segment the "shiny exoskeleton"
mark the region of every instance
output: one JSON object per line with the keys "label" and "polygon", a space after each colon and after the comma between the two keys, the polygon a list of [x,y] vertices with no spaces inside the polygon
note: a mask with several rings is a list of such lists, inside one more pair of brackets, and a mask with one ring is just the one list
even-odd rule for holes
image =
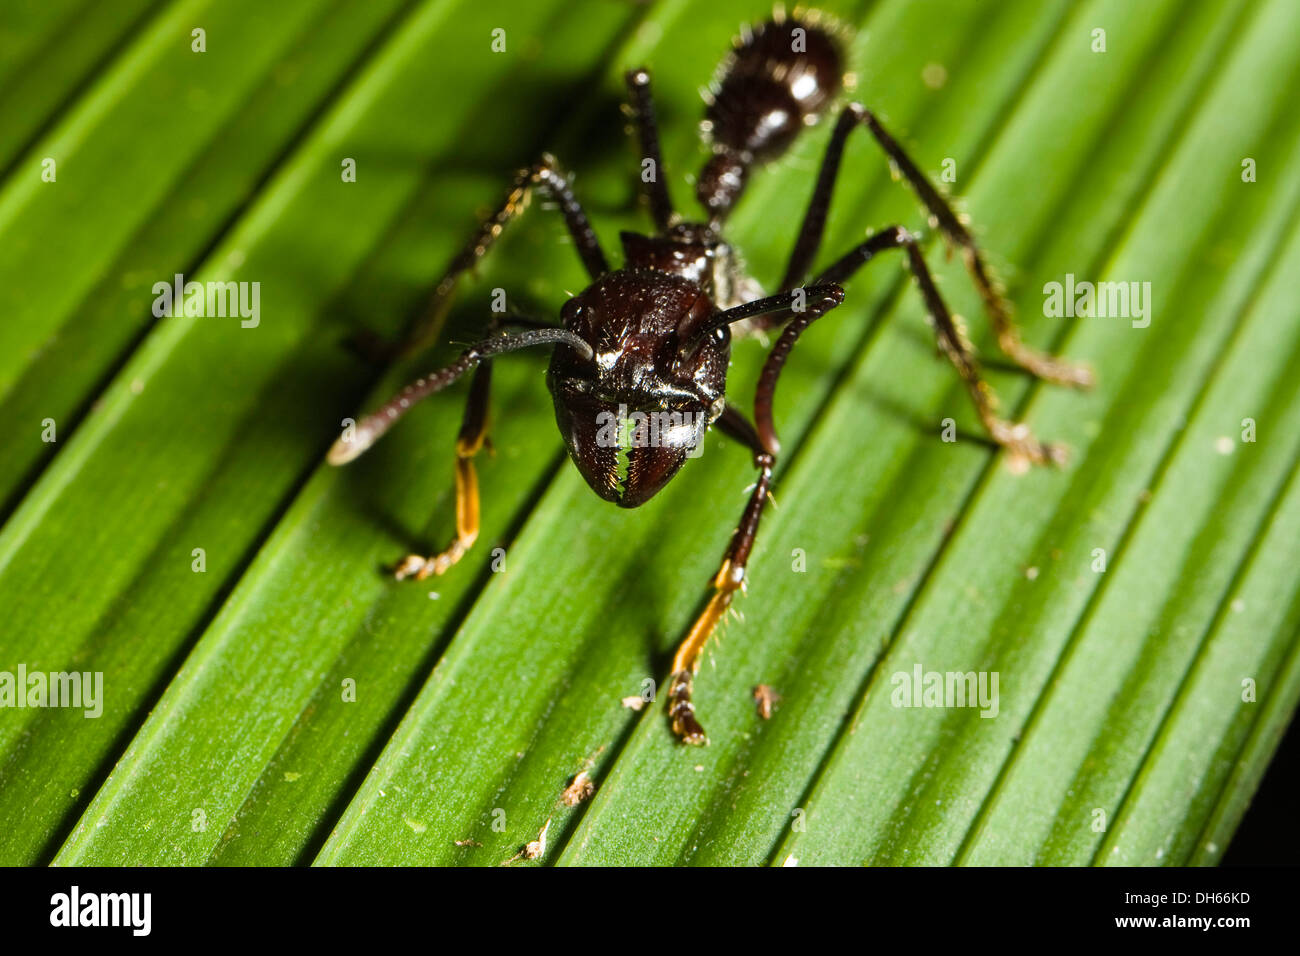
{"label": "shiny exoskeleton", "polygon": [[[644,195],[656,228],[653,235],[622,233],[623,268],[613,270],[564,173],[549,154],[518,175],[504,201],[452,263],[435,290],[430,316],[443,315],[461,275],[476,263],[525,204],[536,188],[557,203],[592,282],[562,308],[560,326],[512,317],[508,323],[527,330],[489,336],[450,365],[424,376],[343,434],[328,456],[337,465],[361,454],[416,402],[474,371],[456,450],[457,532],[450,546],[433,556],[410,555],[395,568],[398,579],[441,574],[463,556],[479,534],[479,498],[473,458],[485,440],[492,356],[540,344],[554,347],[547,378],[561,434],[571,458],[598,496],[627,508],[649,501],[699,451],[707,430],[714,425],[749,448],[759,477],[713,580],[710,596],[676,654],[669,685],[668,711],[674,733],[689,744],[706,742],[690,694],[703,648],[745,581],[745,570],[771,486],[779,445],[771,413],[781,370],[802,331],[844,301],[843,283],[880,252],[899,250],[915,277],[941,351],[956,367],[991,438],[1020,465],[1063,461],[1063,449],[1037,441],[1025,426],[998,418],[992,392],[981,378],[975,354],[934,283],[915,236],[898,225],[877,231],[810,278],[846,139],[854,128],[865,127],[921,200],[933,224],[961,253],[990,314],[1000,346],[1014,362],[1045,379],[1075,385],[1091,384],[1088,370],[1023,346],[980,251],[961,219],[870,111],[856,102],[841,108],[784,275],[770,296],[743,272],[722,231],[754,170],[787,151],[802,129],[818,121],[841,95],[845,64],[839,29],[813,12],[790,18],[779,16],[742,34],[714,79],[703,125],[713,151],[696,182],[696,195],[706,214],[701,222],[682,221],[673,206],[663,169],[648,70],[636,68],[625,75],[642,155]],[[733,333],[780,329],[759,375],[752,422],[725,396]]]}
{"label": "shiny exoskeleton", "polygon": [[589,360],[566,348],[556,348],[548,372],[548,385],[554,398],[557,421],[573,461],[592,488],[602,497],[625,507],[635,507],[650,499],[675,474],[725,408],[725,387],[731,340],[729,327],[708,325],[717,312],[711,271],[714,253],[708,246],[656,240],[629,234],[624,236],[625,268],[605,275],[567,303],[561,314],[564,327],[588,343],[595,354]]}

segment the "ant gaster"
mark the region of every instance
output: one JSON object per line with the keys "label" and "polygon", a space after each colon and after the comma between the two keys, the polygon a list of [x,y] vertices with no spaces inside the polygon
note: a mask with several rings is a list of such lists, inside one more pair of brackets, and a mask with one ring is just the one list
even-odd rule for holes
{"label": "ant gaster", "polygon": [[[643,67],[625,75],[647,175],[642,177],[655,235],[621,234],[625,266],[613,271],[565,174],[549,154],[518,175],[505,200],[453,262],[434,292],[432,314],[444,312],[460,276],[482,257],[536,188],[556,202],[593,283],[563,306],[560,327],[510,319],[528,330],[489,338],[467,349],[454,363],[419,379],[339,438],[328,458],[335,465],[359,456],[415,403],[475,369],[456,449],[456,539],[438,555],[407,557],[396,569],[398,579],[444,573],[478,537],[479,501],[473,458],[485,440],[491,357],[537,344],[554,346],[547,377],[559,427],[571,458],[596,494],[623,507],[641,506],[667,484],[713,425],[752,451],[758,479],[712,583],[711,595],[674,657],[667,702],[673,732],[686,743],[707,742],[690,697],[703,648],[745,581],[746,566],[769,493],[779,446],[772,416],[774,392],[782,369],[801,332],[844,300],[843,283],[880,252],[901,250],[920,290],[941,351],[957,369],[992,440],[1022,463],[1063,462],[1063,449],[1037,441],[1026,426],[1000,419],[969,342],[936,288],[915,237],[898,225],[874,233],[805,283],[820,244],[845,141],[855,128],[864,127],[922,201],[933,227],[960,250],[993,322],[1000,348],[1019,366],[1047,380],[1084,387],[1092,382],[1088,370],[1023,346],[974,240],[961,219],[870,111],[855,102],[842,107],[777,294],[765,296],[742,272],[722,228],[754,168],[785,153],[802,129],[823,115],[842,90],[845,63],[836,28],[814,12],[787,18],[781,15],[744,33],[722,65],[708,97],[704,127],[713,151],[696,184],[697,198],[708,214],[705,222],[683,222],[674,209],[663,172],[649,74]],[[748,332],[781,329],[759,376],[752,423],[724,395],[733,329]],[[631,440],[636,412],[668,422],[653,442]]]}

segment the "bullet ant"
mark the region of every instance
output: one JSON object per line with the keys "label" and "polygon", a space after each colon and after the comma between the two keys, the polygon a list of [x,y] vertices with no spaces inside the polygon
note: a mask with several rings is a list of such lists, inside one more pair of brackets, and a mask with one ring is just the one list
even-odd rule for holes
{"label": "bullet ant", "polygon": [[[843,283],[881,252],[900,250],[917,282],[941,351],[956,368],[991,439],[1024,464],[1062,463],[1063,448],[1038,441],[1025,425],[1002,420],[969,343],[939,293],[914,235],[897,225],[872,234],[805,283],[818,250],[846,139],[855,128],[864,127],[922,201],[932,225],[960,252],[991,317],[999,346],[1014,363],[1048,382],[1090,386],[1091,372],[1024,346],[975,241],[957,214],[868,108],[851,102],[840,111],[778,292],[765,296],[743,272],[722,231],[753,170],[785,153],[801,131],[827,112],[843,87],[844,57],[834,28],[814,12],[787,18],[781,15],[744,33],[722,65],[709,97],[703,127],[713,151],[696,183],[696,196],[708,215],[705,222],[684,222],[673,207],[662,166],[649,71],[640,67],[625,75],[642,154],[653,174],[643,184],[655,234],[621,233],[624,267],[614,270],[557,160],[547,154],[517,176],[505,200],[452,263],[433,294],[434,308],[445,308],[461,275],[483,257],[535,188],[556,202],[593,284],[564,304],[560,327],[511,319],[526,331],[493,335],[465,350],[456,361],[415,381],[341,437],[329,453],[330,464],[343,464],[364,452],[415,403],[474,371],[456,451],[456,538],[438,555],[409,555],[395,570],[398,579],[442,574],[464,555],[479,533],[479,502],[473,459],[485,441],[490,361],[499,354],[535,346],[553,346],[547,379],[563,441],[579,472],[598,495],[627,509],[648,502],[677,472],[713,425],[751,450],[758,479],[712,583],[711,596],[674,657],[667,704],[672,731],[687,744],[708,742],[691,700],[693,680],[705,645],[745,581],[746,566],[769,494],[779,445],[772,415],[776,383],[800,334],[844,300]],[[724,395],[733,331],[780,331],[760,373],[752,423]],[[637,441],[629,411],[672,417],[653,442]]]}

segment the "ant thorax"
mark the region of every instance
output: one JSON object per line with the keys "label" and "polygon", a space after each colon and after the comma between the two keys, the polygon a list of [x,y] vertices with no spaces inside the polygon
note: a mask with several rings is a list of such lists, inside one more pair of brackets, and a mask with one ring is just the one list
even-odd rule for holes
{"label": "ant thorax", "polygon": [[764,292],[760,284],[746,273],[742,261],[731,245],[719,239],[708,225],[700,223],[680,223],[672,227],[668,237],[654,237],[628,232],[621,233],[627,267],[649,269],[680,276],[698,284],[721,311],[761,298]]}
{"label": "ant thorax", "polygon": [[[741,259],[732,247],[720,242],[713,261],[713,289],[715,302],[720,309],[728,309],[762,298],[766,293],[758,281],[747,273]],[[732,326],[732,334],[743,334],[745,330],[744,320]]]}

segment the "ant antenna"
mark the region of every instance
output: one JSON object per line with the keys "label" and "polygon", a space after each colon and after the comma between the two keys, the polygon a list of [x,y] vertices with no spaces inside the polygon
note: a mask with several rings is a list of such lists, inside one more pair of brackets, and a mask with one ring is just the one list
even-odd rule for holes
{"label": "ant antenna", "polygon": [[468,347],[455,362],[420,378],[405,387],[379,409],[366,417],[336,441],[326,457],[330,465],[342,465],[358,457],[367,450],[414,405],[425,398],[442,390],[483,361],[496,355],[539,345],[567,345],[588,361],[594,360],[594,353],[590,345],[573,332],[560,328],[545,328],[491,338]]}
{"label": "ant antenna", "polygon": [[714,313],[691,333],[687,348],[693,347],[714,330],[750,318],[762,315],[785,313],[792,315],[807,311],[814,312],[819,315],[839,305],[844,300],[844,289],[839,285],[832,282],[803,288],[798,288],[756,300]]}

